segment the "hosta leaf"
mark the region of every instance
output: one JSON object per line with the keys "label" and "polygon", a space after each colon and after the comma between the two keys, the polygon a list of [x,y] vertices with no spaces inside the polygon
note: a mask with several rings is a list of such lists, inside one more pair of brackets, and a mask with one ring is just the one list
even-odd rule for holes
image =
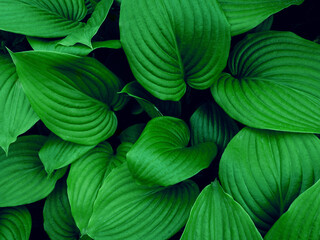
{"label": "hosta leaf", "polygon": [[280,0],[282,1],[274,0],[222,0],[218,0],[231,26],[231,32],[232,36],[240,34],[245,32],[255,27],[266,19],[270,16],[292,5],[297,5],[301,4],[304,0]]}
{"label": "hosta leaf", "polygon": [[68,195],[70,202],[72,214],[78,227],[80,230],[82,235],[86,234],[87,226],[92,214],[93,209],[93,205],[96,200],[97,195],[104,179],[111,171],[114,168],[121,165],[125,160],[125,155],[129,148],[131,147],[132,143],[124,143],[119,146],[116,157],[114,156],[112,147],[106,142],[101,143],[95,148],[91,150],[77,161],[72,164],[70,170],[67,181],[68,189]]}
{"label": "hosta leaf", "polygon": [[48,174],[52,174],[54,170],[62,168],[72,163],[91,149],[95,147],[94,144],[90,146],[77,144],[70,142],[65,141],[53,134],[51,134],[45,143],[42,147],[39,152],[39,156],[43,164],[45,169]]}
{"label": "hosta leaf", "polygon": [[283,214],[270,230],[265,237],[265,240],[301,240],[305,239],[312,240],[316,240],[320,239],[320,228],[319,224],[320,220],[320,197],[319,199],[320,191],[320,181],[319,181],[311,187],[298,197],[292,204],[287,212]]}
{"label": "hosta leaf", "polygon": [[129,127],[123,131],[121,133],[119,136],[120,141],[123,142],[129,142],[134,143],[137,141],[146,125],[147,124],[142,123],[140,124],[135,124]]}
{"label": "hosta leaf", "polygon": [[136,99],[137,101],[150,117],[152,118],[161,116],[166,115],[178,117],[181,115],[181,104],[180,102],[168,101],[163,101],[158,99],[153,96],[141,86],[138,82],[134,81],[129,83],[122,89],[121,93],[125,93],[132,97]]}
{"label": "hosta leaf", "polygon": [[124,97],[116,93],[121,89],[121,82],[116,76],[103,65],[95,59],[86,57],[79,57],[72,55],[52,52],[30,51],[31,52],[11,53],[13,59],[16,66],[18,75],[20,80],[33,108],[43,122],[51,131],[64,140],[86,145],[95,145],[113,135],[117,126],[117,119],[114,111],[121,109],[125,102]]}
{"label": "hosta leaf", "polygon": [[44,228],[47,233],[51,239],[58,240],[79,240],[79,230],[76,225],[72,216],[69,202],[67,194],[67,187],[65,181],[59,181],[56,186],[53,192],[46,199],[43,211],[44,223]]}
{"label": "hosta leaf", "polygon": [[78,44],[69,47],[58,44],[57,43],[61,40],[49,40],[41,38],[31,37],[27,37],[29,43],[34,50],[47,51],[52,51],[66,53],[82,56],[86,56],[94,50],[100,48],[110,48],[117,49],[121,48],[121,44],[119,40],[111,40],[99,42],[93,42],[92,44],[92,48],[89,47],[84,45]]}
{"label": "hosta leaf", "polygon": [[215,181],[202,190],[193,207],[181,239],[194,240],[204,239],[217,240],[241,240],[239,239],[248,240],[246,239],[255,240],[262,240],[262,238],[251,219],[241,206],[228,195],[224,191],[216,179]]}
{"label": "hosta leaf", "polygon": [[16,206],[35,202],[46,197],[54,188],[56,181],[64,175],[66,169],[62,169],[50,177],[46,173],[42,164],[38,156],[38,152],[47,138],[43,136],[34,135],[30,136],[24,136],[19,138],[16,142],[12,144],[7,158],[4,153],[0,153],[0,207]]}
{"label": "hosta leaf", "polygon": [[67,35],[74,31],[82,28],[84,24],[80,22],[86,15],[87,11],[83,0],[5,0],[0,0],[0,30],[3,30],[30,36],[43,37],[62,37]]}
{"label": "hosta leaf", "polygon": [[273,15],[272,15],[269,17],[257,26],[249,31],[251,33],[255,33],[259,32],[270,31],[273,23]]}
{"label": "hosta leaf", "polygon": [[222,152],[228,143],[232,138],[238,131],[238,128],[236,124],[216,103],[212,102],[207,102],[199,107],[192,115],[190,119],[191,133],[191,144],[193,145],[205,142],[215,142],[221,152]]}
{"label": "hosta leaf", "polygon": [[112,240],[123,239],[130,240],[147,239],[145,240],[167,239],[177,232],[185,223],[190,211],[199,191],[197,185],[191,181],[187,181],[167,188],[157,187],[149,187],[137,184],[132,177],[127,167],[127,164],[123,164],[120,168],[114,169],[104,181],[94,205],[93,213],[88,226],[88,235],[97,240]]}
{"label": "hosta leaf", "polygon": [[315,183],[320,177],[320,164],[319,160],[320,152],[320,140],[312,134],[286,133],[262,130],[257,130],[248,128],[244,128],[230,141],[222,156],[219,167],[219,175],[223,188],[246,210],[253,220],[258,228],[263,232],[267,231],[278,218],[285,212],[296,197]]}
{"label": "hosta leaf", "polygon": [[233,118],[246,125],[257,128],[295,132],[299,132],[320,133],[320,67],[319,63],[320,59],[320,45],[307,40],[303,39],[292,33],[286,32],[264,32],[251,35],[237,45],[230,59],[229,65],[231,74],[223,73],[220,78],[211,88],[213,96],[219,105]]}
{"label": "hosta leaf", "polygon": [[197,89],[204,89],[209,88],[216,79],[217,75],[225,68],[230,45],[230,26],[217,0],[211,0],[207,1],[199,0],[188,0],[184,1],[174,0],[123,0],[121,3],[120,22],[120,39],[133,73],[140,84],[153,95],[162,100],[179,101],[186,91],[187,85]]}
{"label": "hosta leaf", "polygon": [[17,136],[25,132],[31,128],[39,119],[33,110],[26,96],[23,91],[21,84],[18,80],[15,67],[10,58],[0,54],[0,124],[0,147],[8,154],[9,145],[17,140]]}
{"label": "hosta leaf", "polygon": [[201,170],[208,167],[216,155],[217,151],[216,145],[212,142],[207,142],[188,147],[187,146],[190,139],[190,133],[188,127],[184,121],[177,118],[169,117],[158,117],[149,121],[138,140],[129,151],[127,155],[128,166],[133,176],[139,183],[147,185],[158,185],[165,186],[172,185],[187,179],[193,176]]}
{"label": "hosta leaf", "polygon": [[31,216],[29,212],[26,207],[22,206],[17,207],[5,208],[0,208],[0,239],[3,240],[28,240],[31,232],[31,227],[32,223],[31,220]]}

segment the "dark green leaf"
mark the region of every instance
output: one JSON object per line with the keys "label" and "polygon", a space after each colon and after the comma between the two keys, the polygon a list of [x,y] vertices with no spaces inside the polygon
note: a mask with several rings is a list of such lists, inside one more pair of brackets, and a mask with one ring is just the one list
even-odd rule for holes
{"label": "dark green leaf", "polygon": [[140,124],[136,124],[129,127],[123,131],[121,133],[119,136],[121,142],[128,142],[135,143],[138,139],[140,136],[142,132],[145,127],[146,124],[142,123]]}

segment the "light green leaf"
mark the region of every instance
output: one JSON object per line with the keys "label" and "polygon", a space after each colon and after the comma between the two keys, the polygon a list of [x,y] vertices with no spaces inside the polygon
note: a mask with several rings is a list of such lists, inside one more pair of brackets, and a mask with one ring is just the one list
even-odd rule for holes
{"label": "light green leaf", "polygon": [[120,93],[125,93],[134,98],[135,98],[140,105],[151,118],[159,117],[165,115],[173,116],[178,117],[181,115],[181,104],[180,102],[170,101],[164,101],[160,100],[153,96],[146,90],[138,83],[138,82],[134,81],[125,85],[125,86],[121,91]]}
{"label": "light green leaf", "polygon": [[133,176],[139,183],[147,185],[154,185],[167,186],[172,185],[187,179],[193,176],[210,165],[217,153],[217,146],[212,142],[207,142],[188,147],[188,143],[190,139],[190,133],[188,127],[184,121],[177,118],[169,117],[158,117],[149,121],[139,138],[127,154],[128,166]]}
{"label": "light green leaf", "polygon": [[67,194],[67,187],[65,181],[59,181],[56,185],[54,190],[47,198],[44,205],[43,212],[44,224],[44,228],[47,233],[51,239],[56,240],[79,240],[79,230],[77,227],[71,214],[71,210]]}
{"label": "light green leaf", "polygon": [[199,107],[192,115],[190,119],[191,137],[191,144],[193,145],[205,142],[215,142],[217,145],[220,152],[223,152],[224,149],[229,142],[238,131],[238,128],[235,122],[214,102],[207,102]]}
{"label": "light green leaf", "polygon": [[18,80],[18,77],[16,73],[15,67],[10,58],[4,55],[0,55],[0,124],[0,147],[8,154],[10,144],[16,141],[17,136],[25,132],[31,128],[39,119],[33,110],[22,88],[21,84]]}
{"label": "light green leaf", "polygon": [[251,219],[241,206],[228,195],[224,191],[216,179],[215,181],[203,189],[192,208],[191,213],[182,236],[180,240],[198,240],[202,239],[219,240],[262,240],[262,238]]}
{"label": "light green leaf", "polygon": [[46,171],[49,175],[53,173],[53,171],[64,167],[70,164],[82,156],[91,149],[95,147],[95,145],[87,146],[65,141],[53,134],[51,134],[45,143],[41,148],[39,152],[39,157],[43,164]]}
{"label": "light green leaf", "polygon": [[301,4],[304,0],[258,0],[218,0],[231,26],[231,34],[232,36],[240,34],[245,32],[255,27],[266,19],[270,16],[292,5],[297,5]]}
{"label": "light green leaf", "polygon": [[319,181],[311,187],[298,197],[292,204],[287,212],[283,214],[280,218],[274,225],[267,234],[264,239],[267,240],[306,240],[304,239],[313,240],[320,240],[320,224],[319,226],[320,218],[320,197],[319,199],[320,191],[320,181]]}
{"label": "light green leaf", "polygon": [[124,50],[128,59],[131,69],[137,80],[146,90],[156,97],[162,100],[166,100],[179,101],[186,91],[187,84],[193,88],[200,89],[205,89],[210,87],[216,79],[219,74],[225,68],[230,46],[230,26],[217,0],[211,0],[207,1],[199,0],[188,0],[184,1],[174,0],[123,0],[121,3],[120,22],[120,39]]}
{"label": "light green leaf", "polygon": [[116,156],[114,156],[113,150],[109,143],[103,142],[83,156],[77,161],[72,164],[70,170],[67,181],[68,189],[68,195],[70,202],[72,214],[78,227],[80,230],[82,235],[86,234],[87,226],[92,214],[94,202],[95,202],[104,178],[110,173],[112,169],[119,166],[126,160],[125,157],[127,151],[132,145],[132,143],[123,143],[118,147]]}
{"label": "light green leaf", "polygon": [[8,0],[0,0],[0,30],[2,30],[31,36],[42,37],[62,37],[67,35],[82,28],[84,23],[80,22],[86,15],[87,11],[83,0]]}
{"label": "light green leaf", "polygon": [[236,46],[230,58],[229,66],[231,74],[223,73],[220,78],[211,88],[212,94],[216,101],[231,117],[244,124],[251,127],[258,128],[294,132],[320,133],[320,64],[320,45],[310,41],[303,39],[292,33],[286,32],[263,32],[250,35]]}
{"label": "light green leaf", "polygon": [[101,1],[97,3],[92,14],[88,20],[85,26],[80,29],[74,31],[68,36],[64,39],[57,43],[66,46],[72,46],[76,44],[76,43],[80,43],[91,48],[93,48],[91,41],[91,40],[96,33],[97,33],[99,28],[106,18],[109,11],[112,5],[113,1],[114,0],[101,0]]}
{"label": "light green leaf", "polygon": [[80,144],[89,145],[95,145],[113,135],[117,126],[117,119],[114,111],[121,109],[126,102],[125,98],[116,92],[122,88],[120,80],[109,70],[103,65],[95,59],[86,57],[80,57],[72,55],[60,53],[36,51],[11,53],[13,59],[16,66],[18,75],[26,94],[30,101],[31,105],[40,118],[51,131],[64,140]]}
{"label": "light green leaf", "polygon": [[93,214],[88,227],[88,235],[97,240],[118,240],[122,239],[131,240],[138,240],[142,239],[149,240],[157,240],[168,239],[178,231],[186,222],[192,206],[199,192],[197,185],[191,181],[187,181],[167,188],[159,187],[149,187],[137,184],[132,177],[127,167],[127,163],[112,171],[105,179],[94,204]]}
{"label": "light green leaf", "polygon": [[263,130],[244,128],[230,141],[222,156],[219,167],[219,175],[222,185],[226,192],[232,196],[249,214],[261,232],[266,232],[273,224],[289,207],[296,197],[315,183],[320,177],[320,164],[319,160],[320,152],[320,140],[313,134],[286,133]]}
{"label": "light green leaf", "polygon": [[146,124],[142,123],[140,124],[135,124],[129,127],[123,131],[121,133],[119,136],[120,141],[123,142],[128,142],[135,143],[138,139],[140,136],[142,132],[145,127]]}
{"label": "light green leaf", "polygon": [[20,207],[4,208],[0,208],[0,239],[3,240],[28,240],[31,232],[31,227],[32,223],[31,216],[27,208],[23,206],[18,206]]}
{"label": "light green leaf", "polygon": [[35,202],[44,198],[51,193],[57,180],[62,177],[66,169],[62,169],[58,171],[50,177],[46,173],[42,164],[38,156],[38,152],[47,138],[43,136],[34,135],[30,136],[24,136],[19,138],[16,142],[12,144],[7,158],[4,153],[0,153],[0,207],[16,206]]}
{"label": "light green leaf", "polygon": [[94,50],[100,48],[106,48],[119,49],[121,48],[121,44],[119,40],[111,40],[99,42],[93,42],[92,44],[92,48],[89,47],[84,45],[78,44],[69,47],[60,45],[61,44],[56,44],[61,40],[50,40],[41,38],[31,37],[27,37],[29,43],[34,50],[47,51],[52,51],[66,53],[82,56],[86,56]]}

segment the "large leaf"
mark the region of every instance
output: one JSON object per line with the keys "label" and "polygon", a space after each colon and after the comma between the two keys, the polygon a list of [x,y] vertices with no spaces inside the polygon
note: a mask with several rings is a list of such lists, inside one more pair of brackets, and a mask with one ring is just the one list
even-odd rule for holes
{"label": "large leaf", "polygon": [[215,81],[218,74],[225,68],[230,46],[230,26],[217,0],[188,0],[184,1],[174,0],[123,0],[121,4],[120,21],[120,39],[133,73],[140,84],[154,96],[163,100],[179,101],[186,91],[187,84],[193,88],[200,89],[206,89]]}
{"label": "large leaf", "polygon": [[149,187],[137,184],[132,177],[127,167],[127,164],[123,164],[120,168],[114,169],[104,181],[94,205],[92,217],[90,220],[88,228],[88,235],[97,240],[114,240],[118,239],[135,240],[143,239],[147,240],[168,239],[180,229],[186,222],[190,211],[199,191],[197,185],[191,181],[184,182],[177,185],[166,188],[158,187]]}
{"label": "large leaf", "polygon": [[31,227],[32,223],[31,220],[31,216],[29,212],[26,207],[22,206],[18,207],[6,208],[0,208],[0,239],[3,240],[28,240],[31,232]]}
{"label": "large leaf", "polygon": [[16,73],[15,67],[10,58],[0,55],[0,124],[0,146],[7,154],[8,152],[10,143],[16,142],[17,136],[25,132],[33,126],[39,119],[33,110],[22,88],[21,84],[18,80],[18,77]]}
{"label": "large leaf", "polygon": [[246,240],[248,239],[253,240],[262,240],[262,238],[251,219],[241,206],[236,202],[229,195],[224,192],[217,180],[215,181],[202,190],[193,207],[189,218],[182,236],[180,240],[198,240],[202,239],[219,240],[239,240],[241,239]]}
{"label": "large leaf", "polygon": [[119,136],[120,141],[123,142],[129,142],[134,143],[137,141],[146,125],[147,124],[141,123],[139,124],[135,124],[122,131],[120,135]]}
{"label": "large leaf", "polygon": [[320,177],[320,140],[312,134],[286,133],[258,130],[248,128],[244,128],[231,140],[224,152],[221,159],[219,169],[219,175],[223,188],[246,210],[253,220],[258,228],[263,232],[267,231],[278,218],[285,212],[296,197],[315,183]]}
{"label": "large leaf", "polygon": [[43,37],[62,37],[67,35],[74,31],[82,28],[84,24],[80,22],[86,15],[87,11],[83,0],[9,0],[0,0],[0,30],[3,30],[30,36]]}
{"label": "large leaf", "polygon": [[79,230],[76,225],[72,216],[69,202],[67,194],[67,187],[65,181],[59,181],[56,186],[54,190],[48,197],[45,202],[43,210],[44,228],[47,233],[51,239],[56,240],[75,240],[79,239]]}
{"label": "large leaf", "polygon": [[113,135],[117,126],[117,119],[114,111],[119,110],[125,102],[124,97],[116,93],[121,89],[121,82],[116,76],[103,65],[95,59],[86,57],[79,57],[72,55],[60,53],[36,51],[11,53],[13,59],[16,66],[18,75],[27,96],[33,108],[40,118],[49,129],[64,140],[86,145],[95,145]]}
{"label": "large leaf", "polygon": [[273,14],[274,14],[291,5],[297,5],[301,4],[304,0],[258,0],[218,0],[231,26],[231,32],[232,36],[240,34],[245,32],[255,27],[266,19]]}
{"label": "large leaf", "polygon": [[165,186],[172,185],[187,179],[193,176],[201,170],[208,167],[216,155],[217,151],[216,145],[212,142],[207,142],[188,147],[190,137],[190,133],[188,127],[184,121],[177,118],[169,117],[158,117],[149,121],[138,140],[129,151],[127,155],[128,166],[133,176],[139,183],[147,185],[158,185]]}
{"label": "large leaf", "polygon": [[190,119],[191,137],[191,144],[193,145],[205,142],[215,142],[222,153],[224,149],[229,142],[238,131],[238,128],[236,124],[216,103],[212,102],[207,102],[199,107],[192,115]]}
{"label": "large leaf", "polygon": [[70,202],[72,214],[78,227],[80,230],[82,235],[85,235],[87,230],[87,226],[92,214],[94,203],[103,181],[106,176],[110,173],[112,169],[122,164],[126,160],[125,156],[127,151],[132,145],[132,143],[123,143],[118,148],[116,157],[114,156],[112,147],[106,142],[101,143],[95,148],[91,150],[77,161],[72,164],[70,170],[67,181],[68,189],[68,195]]}
{"label": "large leaf", "polygon": [[229,66],[231,74],[223,73],[220,78],[211,88],[213,96],[219,105],[233,118],[246,125],[257,128],[295,132],[299,132],[320,133],[320,64],[320,45],[310,41],[303,39],[292,33],[286,32],[264,32],[250,35],[236,46],[230,58]]}
{"label": "large leaf", "polygon": [[38,156],[38,152],[47,138],[43,136],[31,135],[33,136],[24,136],[19,138],[16,142],[12,144],[7,158],[4,153],[0,153],[0,207],[16,206],[31,203],[37,201],[46,197],[54,188],[56,181],[65,173],[65,169],[58,171],[50,177],[46,173],[42,164]]}
{"label": "large leaf", "polygon": [[280,217],[280,218],[274,225],[267,234],[264,239],[267,240],[302,240],[306,239],[311,240],[320,240],[320,224],[319,226],[320,218],[320,197],[319,199],[320,191],[320,181],[319,181],[311,187],[297,198],[292,204],[287,212]]}

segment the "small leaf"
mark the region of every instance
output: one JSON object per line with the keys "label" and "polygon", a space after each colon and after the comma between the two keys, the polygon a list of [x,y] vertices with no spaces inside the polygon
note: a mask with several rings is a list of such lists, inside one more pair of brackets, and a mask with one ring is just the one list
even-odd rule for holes
{"label": "small leaf", "polygon": [[140,136],[142,132],[145,127],[146,124],[142,123],[140,124],[135,124],[129,127],[123,131],[121,133],[119,136],[121,142],[128,142],[135,143],[138,139]]}
{"label": "small leaf", "polygon": [[0,124],[0,147],[8,154],[10,144],[16,141],[17,137],[31,128],[39,119],[39,118],[33,110],[22,88],[21,84],[18,80],[18,77],[16,73],[15,67],[11,59],[4,55],[0,55]]}
{"label": "small leaf", "polygon": [[261,232],[267,232],[274,223],[289,207],[296,197],[297,197],[315,183],[320,177],[320,164],[319,160],[320,152],[320,140],[312,134],[286,133],[246,128],[244,128],[230,141],[222,156],[219,167],[219,176],[224,189],[229,194],[245,209]]}
{"label": "small leaf", "polygon": [[11,145],[11,149],[7,158],[4,153],[0,153],[0,207],[16,206],[35,202],[44,198],[51,193],[54,188],[56,181],[64,175],[66,169],[62,169],[50,177],[46,173],[42,164],[38,156],[38,152],[47,138],[43,136],[34,135],[30,136],[24,136],[19,138],[16,142]]}
{"label": "small leaf", "polygon": [[51,131],[64,140],[79,144],[90,145],[95,145],[113,135],[117,126],[117,119],[114,111],[121,109],[126,102],[125,98],[116,93],[122,88],[120,80],[110,71],[103,65],[95,59],[86,57],[80,57],[63,53],[28,51],[30,52],[10,53],[17,68],[18,75],[26,94],[30,101],[31,105],[40,118]]}
{"label": "small leaf", "polygon": [[277,222],[273,226],[267,234],[264,239],[267,240],[301,240],[305,239],[312,240],[320,240],[320,228],[319,224],[320,220],[320,197],[319,199],[320,191],[320,181],[319,181],[299,196],[291,205],[287,212],[283,214]]}
{"label": "small leaf", "polygon": [[188,147],[187,146],[190,139],[190,133],[188,127],[185,122],[179,119],[171,117],[158,117],[149,121],[138,140],[129,151],[127,155],[128,166],[133,176],[139,183],[147,185],[152,185],[169,186],[190,178],[203,169],[208,167],[217,153],[217,146],[212,142],[207,142]]}
{"label": "small leaf", "polygon": [[26,207],[22,206],[17,207],[5,208],[0,208],[0,239],[3,240],[28,240],[31,232],[31,224],[32,226],[31,216],[29,212]]}
{"label": "small leaf", "polygon": [[203,189],[192,208],[191,213],[182,236],[180,240],[198,240],[202,239],[219,240],[238,240],[238,239],[262,240],[262,238],[251,219],[241,206],[236,202],[227,194],[223,190],[217,180],[215,181]]}
{"label": "small leaf", "polygon": [[222,73],[219,79],[211,88],[212,94],[217,103],[227,112],[229,116],[246,125],[251,127],[265,129],[294,132],[320,133],[320,64],[320,45],[310,41],[303,39],[292,33],[286,32],[263,32],[252,34],[236,46],[230,58],[229,67],[232,74]]}
{"label": "small leaf", "polygon": [[71,214],[71,210],[67,194],[67,187],[65,181],[59,181],[56,185],[54,190],[47,198],[45,202],[43,211],[44,223],[44,228],[47,233],[51,239],[58,240],[79,240],[79,230],[77,227]]}
{"label": "small leaf", "polygon": [[179,101],[185,93],[188,85],[197,89],[206,89],[210,87],[225,67],[229,51],[231,38],[230,33],[230,26],[217,0],[204,1],[200,0],[187,0],[183,1],[175,0],[123,0],[121,2],[120,23],[120,39],[133,73],[138,82],[149,92],[154,96],[162,100]]}
{"label": "small leaf", "polygon": [[88,227],[88,235],[97,240],[107,240],[124,239],[129,240],[148,239],[168,239],[173,235],[184,225],[186,221],[192,206],[199,192],[197,185],[191,181],[187,181],[167,188],[159,187],[149,187],[137,184],[132,177],[127,167],[127,163],[113,170],[105,179],[94,204],[93,214]]}

